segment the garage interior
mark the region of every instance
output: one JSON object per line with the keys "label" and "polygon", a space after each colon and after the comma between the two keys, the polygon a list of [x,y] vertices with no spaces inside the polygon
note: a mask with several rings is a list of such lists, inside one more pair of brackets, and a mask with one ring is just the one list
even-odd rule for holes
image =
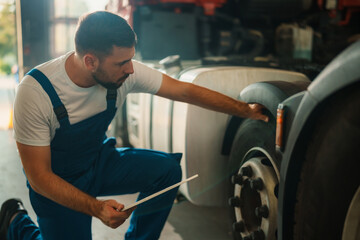
{"label": "garage interior", "polygon": [[[0,195],[0,203],[10,198],[21,198],[32,219],[37,220],[30,203],[26,182],[13,134],[13,108],[16,88],[23,75],[37,65],[64,54],[74,49],[73,37],[79,16],[86,12],[106,9],[115,13],[127,15],[138,36],[137,51],[135,58],[182,80],[197,83],[224,90],[224,94],[231,92],[234,98],[258,102],[269,96],[264,82],[282,82],[271,86],[282,97],[273,101],[269,109],[272,126],[262,126],[243,121],[255,130],[269,130],[271,137],[275,139],[275,133],[279,103],[285,102],[296,110],[301,107],[302,93],[318,77],[330,62],[350,44],[360,42],[360,0],[288,0],[286,7],[281,8],[286,1],[255,0],[251,1],[213,0],[133,0],[0,0],[0,9],[8,3],[14,14],[14,29],[17,45],[13,47],[14,56],[10,57],[7,76],[0,72]],[[159,240],[200,240],[263,239],[264,234],[272,234],[268,239],[284,239],[293,233],[293,211],[297,198],[297,189],[290,184],[290,202],[285,202],[283,212],[277,210],[279,193],[280,167],[287,150],[283,145],[279,147],[275,141],[267,142],[259,147],[247,146],[237,152],[236,147],[242,145],[241,121],[231,116],[207,115],[195,108],[189,110],[194,115],[184,115],[182,107],[155,97],[132,94],[127,98],[127,111],[122,110],[109,129],[109,134],[116,137],[121,146],[135,146],[134,142],[142,147],[168,152],[172,152],[185,133],[178,134],[179,138],[171,138],[177,127],[191,119],[193,123],[186,131],[198,132],[195,137],[187,139],[185,152],[196,145],[195,151],[206,152],[213,157],[209,162],[217,162],[209,167],[215,169],[220,166],[214,181],[204,181],[204,192],[209,191],[195,200],[211,203],[221,199],[223,206],[210,207],[192,203],[192,197],[179,194]],[[271,169],[275,187],[270,191],[276,211],[269,226],[268,210],[264,203],[263,184],[256,191],[254,177],[264,178],[265,174],[244,174],[244,169],[250,165],[255,169],[262,164]],[[93,218],[92,235],[94,240],[122,238],[129,224],[128,220],[116,230],[106,227],[99,219]],[[209,137],[201,144],[194,139],[214,130],[216,125],[221,125],[220,137],[215,140]],[[351,79],[353,72],[340,69],[345,74],[338,82],[348,81],[359,91],[359,77],[355,80]],[[249,196],[247,206],[251,209],[248,219],[239,213],[244,205],[238,197],[242,194]],[[134,202],[138,194],[110,197],[126,205]],[[235,163],[235,171],[227,176],[221,167],[229,163]],[[303,149],[294,147],[300,157],[294,159],[300,163],[293,168],[301,169]],[[289,82],[307,82],[297,89],[288,91]],[[232,184],[231,195],[215,195],[221,191],[225,191],[223,186]],[[194,171],[201,171],[205,166],[193,161],[190,165]],[[291,127],[296,111],[284,117]],[[149,121],[149,129],[130,124]],[[248,11],[226,2],[244,3]],[[281,217],[284,222],[279,236],[277,225]],[[242,15],[240,19],[227,16],[228,12]],[[239,70],[230,71],[228,76],[223,70],[241,66]],[[284,136],[290,137],[289,128],[284,127]],[[183,117],[179,120],[174,117],[174,111]],[[159,7],[153,6],[154,1],[165,5]],[[145,117],[144,112],[151,108],[151,114]],[[135,4],[135,8],[126,8],[128,3]],[[159,36],[166,36],[167,44],[163,44],[165,37],[159,40]],[[207,142],[215,145],[206,150]],[[207,76],[197,78],[203,71]],[[259,165],[250,160],[258,158]],[[259,212],[264,206],[266,215]],[[357,62],[346,65],[353,68]],[[258,139],[249,137],[249,143]],[[217,72],[211,72],[212,67],[217,68]],[[243,135],[252,135],[244,130]],[[360,186],[357,195],[360,200]],[[260,232],[260,239],[254,236]],[[288,174],[297,176],[295,171]],[[247,83],[241,85],[239,79]],[[256,87],[264,91],[254,91]],[[324,86],[324,95],[328,88]],[[351,181],[354,188],[357,183]],[[249,199],[255,199],[254,204]]]}

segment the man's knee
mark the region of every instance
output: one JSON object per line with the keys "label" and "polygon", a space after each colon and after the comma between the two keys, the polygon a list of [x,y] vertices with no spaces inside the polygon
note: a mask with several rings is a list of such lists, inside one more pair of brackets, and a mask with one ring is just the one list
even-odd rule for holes
{"label": "man's knee", "polygon": [[181,181],[182,177],[182,171],[181,167],[179,163],[176,163],[172,169],[172,174],[175,180],[175,182],[177,182]]}
{"label": "man's knee", "polygon": [[182,171],[180,163],[182,156],[182,154],[180,153],[173,153],[168,155],[170,155],[171,156],[171,160],[167,162],[170,162],[171,168],[170,166],[171,171],[171,175],[173,176],[175,182],[177,182],[181,181],[182,177]]}
{"label": "man's knee", "polygon": [[[154,171],[157,171],[158,176],[161,176],[162,180],[161,182],[157,182],[162,185],[163,185],[162,188],[167,187],[176,183],[180,182],[182,178],[182,172],[180,164],[172,159],[166,159],[165,163],[164,161],[162,165],[163,166],[157,166],[157,169]],[[157,181],[156,178],[155,181]]]}

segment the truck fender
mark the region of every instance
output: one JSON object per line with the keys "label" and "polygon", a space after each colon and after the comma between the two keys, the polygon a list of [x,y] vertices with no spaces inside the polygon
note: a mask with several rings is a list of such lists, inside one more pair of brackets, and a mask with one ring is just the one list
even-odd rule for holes
{"label": "truck fender", "polygon": [[[250,85],[242,90],[238,98],[240,100],[249,103],[257,103],[262,104],[265,108],[268,115],[274,119],[276,115],[277,108],[278,104],[287,98],[297,93],[305,90],[310,83],[310,81],[298,81],[294,82],[274,81],[267,81],[265,82],[258,82]],[[224,137],[222,147],[222,154],[229,155],[235,135],[243,119],[235,116],[228,117],[229,118]]]}

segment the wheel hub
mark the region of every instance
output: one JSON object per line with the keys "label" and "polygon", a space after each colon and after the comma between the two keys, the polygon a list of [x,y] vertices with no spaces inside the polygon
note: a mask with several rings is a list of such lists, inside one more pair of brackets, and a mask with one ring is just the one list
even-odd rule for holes
{"label": "wheel hub", "polygon": [[271,240],[276,239],[276,234],[277,198],[275,194],[278,183],[277,175],[269,160],[265,157],[256,157],[250,159],[243,164],[236,175],[232,176],[232,181],[235,186],[234,189],[234,196],[229,199],[229,204],[234,208],[236,219],[236,221],[233,226],[234,231],[239,232],[243,239],[254,240]]}
{"label": "wheel hub", "polygon": [[344,227],[343,229],[342,240],[350,240],[359,239],[360,237],[360,232],[358,231],[360,224],[360,186],[359,186],[353,198],[349,207],[345,221]]}

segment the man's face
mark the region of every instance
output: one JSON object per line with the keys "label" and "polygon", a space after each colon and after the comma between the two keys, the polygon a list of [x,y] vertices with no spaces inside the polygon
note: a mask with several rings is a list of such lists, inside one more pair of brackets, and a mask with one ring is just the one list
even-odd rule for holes
{"label": "man's face", "polygon": [[100,63],[96,71],[92,73],[94,80],[99,84],[108,89],[116,89],[120,87],[130,74],[134,73],[133,65],[132,63],[132,59],[135,53],[135,47],[128,48],[124,47],[118,47],[114,46],[113,51],[111,55],[105,57]]}

